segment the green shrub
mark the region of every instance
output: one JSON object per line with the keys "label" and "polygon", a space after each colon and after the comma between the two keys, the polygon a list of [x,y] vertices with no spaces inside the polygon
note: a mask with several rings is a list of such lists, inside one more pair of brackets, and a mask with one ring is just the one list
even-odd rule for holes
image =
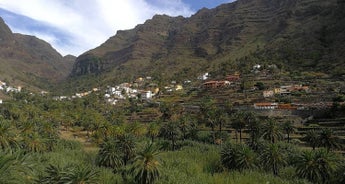
{"label": "green shrub", "polygon": [[202,142],[205,143],[213,143],[212,133],[209,131],[199,131],[196,136],[196,141]]}

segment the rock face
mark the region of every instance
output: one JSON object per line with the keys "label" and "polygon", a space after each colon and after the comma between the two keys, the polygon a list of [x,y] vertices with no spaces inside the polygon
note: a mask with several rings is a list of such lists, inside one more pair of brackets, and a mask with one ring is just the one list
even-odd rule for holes
{"label": "rock face", "polygon": [[74,61],[70,59],[65,59],[48,43],[33,36],[31,36],[13,33],[1,18],[0,19],[0,80],[5,80],[16,85],[21,85],[37,87],[45,87],[55,82],[63,80],[69,75]]}
{"label": "rock face", "polygon": [[192,75],[227,60],[233,61],[247,56],[254,52],[259,51],[269,57],[274,57],[278,60],[284,60],[286,66],[306,67],[303,69],[315,69],[315,66],[330,68],[336,65],[344,66],[344,37],[344,0],[239,0],[232,3],[222,5],[214,9],[202,9],[189,18],[177,17],[170,17],[163,15],[158,15],[131,30],[119,31],[102,45],[79,56],[73,68],[71,76],[76,79],[80,76],[91,75],[100,75],[119,80],[127,80],[139,75],[148,75],[173,77]]}

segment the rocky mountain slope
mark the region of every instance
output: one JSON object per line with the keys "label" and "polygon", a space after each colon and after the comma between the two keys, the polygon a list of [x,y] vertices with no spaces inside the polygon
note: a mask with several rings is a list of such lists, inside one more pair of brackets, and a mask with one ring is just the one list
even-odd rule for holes
{"label": "rocky mountain slope", "polygon": [[218,69],[225,63],[229,63],[234,67],[238,67],[243,62],[255,62],[247,59],[255,53],[260,55],[259,62],[271,62],[294,71],[302,71],[309,70],[339,75],[345,75],[344,67],[345,37],[344,0],[239,0],[232,3],[222,5],[214,9],[202,9],[189,18],[177,17],[170,17],[163,15],[158,15],[131,30],[119,31],[102,45],[81,55],[77,59],[72,71],[72,80],[84,79],[84,84],[95,83],[94,77],[98,76],[104,82],[131,80],[137,76],[150,75],[157,78],[170,79],[180,79],[195,76],[206,70]]}
{"label": "rocky mountain slope", "polygon": [[13,33],[0,17],[0,80],[5,81],[14,86],[18,85],[30,88],[45,89],[53,84],[66,78],[71,71],[75,58],[70,56],[63,57],[48,43],[33,36],[31,36]]}

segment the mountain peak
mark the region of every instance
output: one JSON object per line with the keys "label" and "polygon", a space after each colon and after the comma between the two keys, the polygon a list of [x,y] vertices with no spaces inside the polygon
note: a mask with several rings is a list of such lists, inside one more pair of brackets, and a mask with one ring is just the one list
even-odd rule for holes
{"label": "mountain peak", "polygon": [[[330,27],[336,23],[331,21],[333,9],[337,6],[337,0],[324,1],[320,0],[299,0],[281,0],[277,1],[265,0],[239,0],[229,4],[224,4],[213,9],[203,8],[189,18],[177,17],[171,17],[164,15],[157,15],[143,24],[137,26],[133,29],[119,32],[100,46],[78,57],[72,73],[74,77],[91,74],[108,75],[112,76],[106,77],[116,80],[128,79],[136,75],[155,75],[160,76],[164,74],[166,78],[181,78],[195,75],[210,67],[216,66],[225,61],[233,61],[249,56],[253,53],[259,51],[266,55],[274,50],[281,52],[277,60],[284,59],[284,55],[288,54],[286,48],[293,50],[293,59],[289,59],[286,64],[290,67],[294,65],[301,66],[298,62],[310,60],[315,49],[321,52],[328,50],[321,46],[319,31],[324,27]],[[318,58],[314,65],[325,64],[322,58]],[[339,48],[335,46],[333,52],[338,52]],[[334,37],[328,39],[338,40]],[[302,55],[301,50],[304,50]]]}
{"label": "mountain peak", "polygon": [[34,36],[20,34],[18,33],[13,33],[3,20],[4,19],[0,18],[0,80],[6,79],[14,84],[18,84],[36,88],[43,88],[48,86],[55,82],[67,77],[71,69],[71,64],[65,65],[64,58],[48,43]]}
{"label": "mountain peak", "polygon": [[0,44],[4,44],[8,41],[12,39],[12,31],[10,29],[1,17],[0,18]]}

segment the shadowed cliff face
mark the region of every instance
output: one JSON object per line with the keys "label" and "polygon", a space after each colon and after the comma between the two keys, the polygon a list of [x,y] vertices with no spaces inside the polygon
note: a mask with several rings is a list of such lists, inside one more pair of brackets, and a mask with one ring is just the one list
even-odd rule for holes
{"label": "shadowed cliff face", "polygon": [[79,56],[73,68],[71,76],[76,79],[80,76],[95,74],[118,79],[129,79],[134,75],[154,75],[158,73],[172,77],[183,73],[187,76],[202,72],[206,68],[225,60],[234,61],[249,55],[258,50],[265,55],[266,59],[274,56],[276,60],[284,60],[286,65],[314,69],[310,66],[331,65],[323,56],[332,56],[332,66],[336,64],[344,63],[340,56],[343,52],[344,40],[343,32],[344,20],[340,6],[342,0],[332,0],[328,1],[316,0],[239,0],[233,3],[222,5],[213,9],[202,9],[189,18],[177,17],[170,17],[163,15],[156,16],[131,30],[119,31],[102,45]]}
{"label": "shadowed cliff face", "polygon": [[14,39],[13,38],[12,32],[11,31],[8,26],[7,26],[3,20],[4,19],[0,19],[0,44],[2,45],[9,44],[10,40]]}
{"label": "shadowed cliff face", "polygon": [[20,85],[38,87],[44,87],[50,85],[55,82],[60,81],[67,77],[70,72],[72,67],[71,62],[73,63],[70,58],[65,59],[48,43],[33,36],[24,35],[11,32],[9,28],[1,18],[0,19],[0,80],[6,80],[14,85]]}

